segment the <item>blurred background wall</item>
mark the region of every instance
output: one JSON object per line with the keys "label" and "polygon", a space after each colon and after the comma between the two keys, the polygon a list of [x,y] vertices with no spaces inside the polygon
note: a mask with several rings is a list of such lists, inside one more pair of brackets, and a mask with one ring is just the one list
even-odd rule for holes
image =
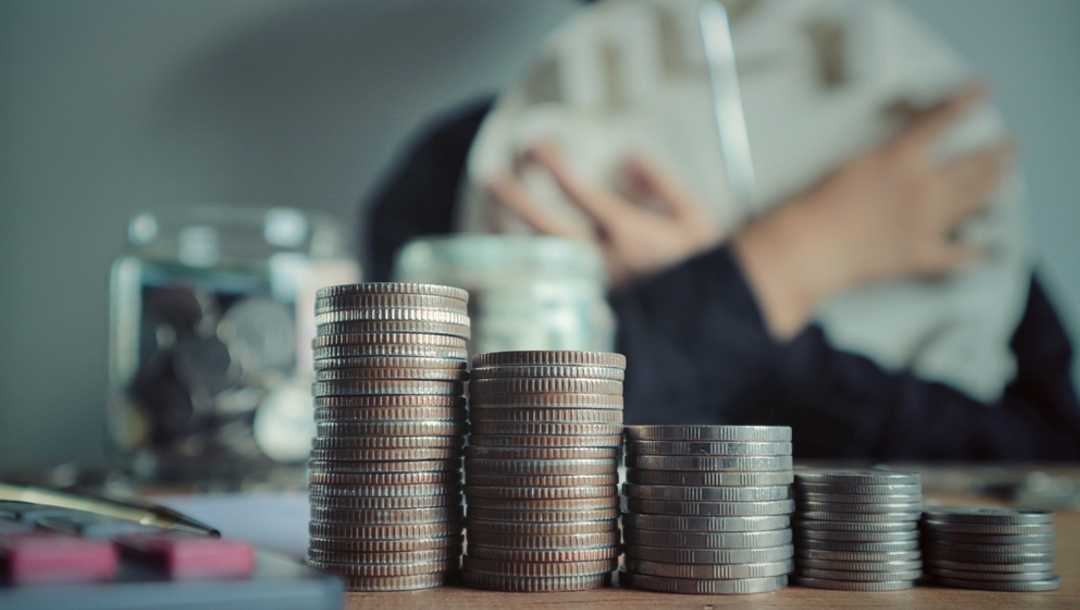
{"label": "blurred background wall", "polygon": [[[572,0],[365,1],[287,0],[69,0],[0,0],[0,262],[4,286],[0,309],[0,472],[74,461],[89,465],[103,461],[107,334],[107,273],[124,242],[126,222],[135,211],[206,202],[290,205],[331,211],[354,223],[357,203],[408,137],[430,114],[508,83],[542,42],[544,35],[580,5]],[[902,0],[915,14],[925,19],[985,74],[1020,145],[1019,159],[1029,177],[1031,242],[1077,342],[1080,338],[1080,127],[1080,3],[1075,0],[950,0]]]}

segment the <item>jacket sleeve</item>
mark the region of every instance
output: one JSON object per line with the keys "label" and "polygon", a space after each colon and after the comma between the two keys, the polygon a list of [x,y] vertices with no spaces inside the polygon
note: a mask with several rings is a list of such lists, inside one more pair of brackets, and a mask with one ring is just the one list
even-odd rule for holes
{"label": "jacket sleeve", "polygon": [[1011,344],[1018,361],[1018,373],[996,405],[983,404],[944,384],[925,381],[910,374],[886,372],[868,359],[830,347],[821,329],[812,325],[788,343],[772,340],[751,290],[730,250],[722,246],[611,295],[620,323],[619,346],[629,359],[626,421],[636,423],[761,423],[793,426],[796,454],[805,457],[853,457],[879,459],[1075,459],[1080,456],[1080,408],[1070,376],[1071,348],[1061,324],[1038,281],[1033,279],[1025,313]]}

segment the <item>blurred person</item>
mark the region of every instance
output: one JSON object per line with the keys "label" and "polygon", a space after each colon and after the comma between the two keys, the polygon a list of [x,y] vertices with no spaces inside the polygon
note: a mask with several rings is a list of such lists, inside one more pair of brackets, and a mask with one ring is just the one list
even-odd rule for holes
{"label": "blurred person", "polygon": [[[883,459],[1074,459],[1080,456],[1080,406],[1070,376],[1072,352],[1067,336],[1036,275],[1029,273],[1026,302],[1008,346],[1015,361],[1015,374],[995,399],[979,400],[963,389],[907,371],[888,370],[864,356],[836,347],[813,317],[823,304],[861,287],[912,278],[941,278],[977,267],[989,252],[956,236],[965,221],[982,212],[1011,169],[1014,146],[1005,138],[942,160],[936,145],[987,96],[983,86],[970,86],[913,115],[907,125],[890,139],[861,151],[825,176],[730,232],[709,213],[710,206],[671,169],[655,161],[647,151],[625,155],[619,167],[626,188],[618,190],[587,179],[558,143],[541,141],[513,160],[512,166],[545,173],[589,221],[584,229],[548,212],[513,171],[490,176],[483,185],[487,195],[537,232],[593,240],[605,255],[612,283],[610,300],[619,322],[618,349],[630,359],[626,388],[626,421],[634,423],[767,423],[793,426],[797,455]],[[412,149],[374,198],[364,242],[370,246],[368,266],[376,280],[387,280],[393,255],[410,237],[452,232],[470,148],[491,105],[484,102],[441,122]]]}

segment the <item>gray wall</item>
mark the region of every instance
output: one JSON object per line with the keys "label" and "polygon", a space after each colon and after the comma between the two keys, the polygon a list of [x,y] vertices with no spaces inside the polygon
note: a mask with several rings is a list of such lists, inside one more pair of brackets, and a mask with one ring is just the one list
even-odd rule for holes
{"label": "gray wall", "polygon": [[[0,313],[0,471],[74,460],[89,464],[101,461],[106,367],[107,271],[123,242],[126,221],[134,211],[205,202],[285,204],[331,210],[353,220],[354,205],[410,131],[429,113],[508,82],[541,41],[544,34],[577,6],[571,0],[368,1],[220,0],[0,0],[0,203],[0,262],[4,286]],[[1022,146],[1020,156],[1030,178],[1032,232],[1048,276],[1072,322],[1080,322],[1080,205],[1080,170],[1074,148],[1080,140],[1080,121],[1072,113],[1080,107],[1080,1],[1048,0],[1020,3],[1006,0],[908,1],[987,75]]]}

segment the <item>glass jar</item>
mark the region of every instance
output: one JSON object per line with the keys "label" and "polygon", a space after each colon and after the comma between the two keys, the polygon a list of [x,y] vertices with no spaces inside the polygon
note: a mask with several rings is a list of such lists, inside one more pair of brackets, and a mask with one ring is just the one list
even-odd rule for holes
{"label": "glass jar", "polygon": [[310,394],[314,293],[321,285],[355,281],[360,271],[348,253],[337,221],[328,215],[285,208],[190,207],[167,211],[138,213],[129,223],[127,252],[112,265],[110,284],[110,342],[108,419],[111,455],[116,463],[141,478],[160,480],[240,480],[264,476],[280,464],[300,464],[308,455],[313,428]]}

